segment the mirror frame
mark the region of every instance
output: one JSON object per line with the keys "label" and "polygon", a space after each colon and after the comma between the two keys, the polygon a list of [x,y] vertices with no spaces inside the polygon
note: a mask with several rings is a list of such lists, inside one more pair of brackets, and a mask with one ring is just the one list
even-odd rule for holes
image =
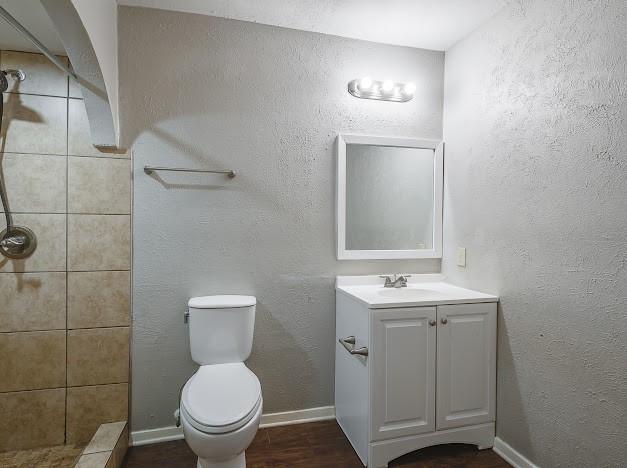
{"label": "mirror frame", "polygon": [[[408,259],[442,258],[443,191],[444,167],[444,144],[441,140],[437,140],[345,134],[338,134],[336,148],[337,154],[336,187],[336,228],[337,260]],[[354,144],[429,149],[434,150],[434,191],[433,198],[434,202],[433,223],[433,248],[429,249],[395,250],[346,250],[346,148],[347,144]]]}

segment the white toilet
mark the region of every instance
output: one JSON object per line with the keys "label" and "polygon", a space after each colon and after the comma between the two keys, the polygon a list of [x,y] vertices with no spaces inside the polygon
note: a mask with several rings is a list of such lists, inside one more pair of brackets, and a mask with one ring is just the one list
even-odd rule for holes
{"label": "white toilet", "polygon": [[262,413],[262,396],[260,382],[254,373],[248,369],[244,363],[251,353],[255,316],[256,298],[252,296],[221,295],[191,298],[188,303],[190,343],[192,359],[201,366],[183,387],[180,405],[180,416],[186,442],[198,457],[197,468],[246,468],[245,451],[255,437]]}

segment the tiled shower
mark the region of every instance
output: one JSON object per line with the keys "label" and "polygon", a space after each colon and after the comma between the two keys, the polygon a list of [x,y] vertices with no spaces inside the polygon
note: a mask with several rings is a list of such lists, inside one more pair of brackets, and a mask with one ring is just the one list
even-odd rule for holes
{"label": "tiled shower", "polygon": [[22,68],[27,78],[4,94],[4,115],[0,153],[2,173],[15,223],[30,227],[38,236],[38,248],[32,256],[24,260],[0,259],[0,357],[0,452],[14,451],[59,445],[84,447],[102,423],[128,420],[131,238],[131,162],[129,153],[104,153],[91,146],[88,121],[80,90],[40,54],[0,50],[0,68]]}

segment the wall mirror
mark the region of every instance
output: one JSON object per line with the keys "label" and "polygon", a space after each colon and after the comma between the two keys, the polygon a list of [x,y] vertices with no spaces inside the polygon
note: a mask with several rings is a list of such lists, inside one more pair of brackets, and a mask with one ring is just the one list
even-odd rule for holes
{"label": "wall mirror", "polygon": [[341,134],[337,139],[336,229],[337,233],[337,258],[341,260],[356,259],[398,259],[441,258],[442,252],[443,142],[435,140],[378,137]]}

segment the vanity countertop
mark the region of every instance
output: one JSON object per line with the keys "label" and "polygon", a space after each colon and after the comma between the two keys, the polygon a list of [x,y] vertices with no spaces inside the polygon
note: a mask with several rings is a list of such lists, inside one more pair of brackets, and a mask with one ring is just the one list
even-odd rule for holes
{"label": "vanity countertop", "polygon": [[435,274],[415,274],[408,278],[407,287],[399,288],[383,288],[384,280],[378,276],[337,276],[336,281],[336,291],[356,299],[372,309],[403,307],[430,306],[448,304],[498,302],[497,296],[463,288],[448,283],[443,275]]}

